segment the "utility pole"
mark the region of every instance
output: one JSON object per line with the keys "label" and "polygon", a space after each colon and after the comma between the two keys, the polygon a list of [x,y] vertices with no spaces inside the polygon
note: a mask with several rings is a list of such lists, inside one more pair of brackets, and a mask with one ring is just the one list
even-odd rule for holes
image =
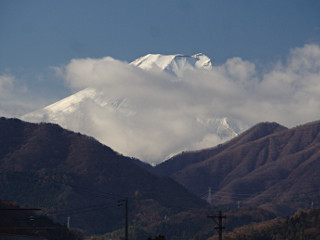
{"label": "utility pole", "polygon": [[124,198],[126,199],[120,200],[118,202],[118,206],[123,206],[123,202],[125,206],[125,240],[128,240],[128,198]]}
{"label": "utility pole", "polygon": [[223,217],[222,212],[223,211],[219,211],[219,215],[217,216],[206,216],[209,218],[213,219],[217,226],[215,228],[217,231],[219,235],[219,240],[222,240],[222,230],[226,228],[223,225],[223,221],[221,220],[226,219],[226,218],[225,214]]}
{"label": "utility pole", "polygon": [[67,219],[67,228],[70,229],[70,216],[68,216]]}
{"label": "utility pole", "polygon": [[208,193],[208,197],[207,202],[211,205],[212,204],[212,200],[211,187],[209,187]]}

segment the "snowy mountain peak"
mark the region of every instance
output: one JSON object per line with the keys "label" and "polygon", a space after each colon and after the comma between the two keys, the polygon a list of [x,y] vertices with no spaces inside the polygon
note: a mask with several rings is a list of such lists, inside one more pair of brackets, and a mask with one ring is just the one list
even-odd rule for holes
{"label": "snowy mountain peak", "polygon": [[182,72],[186,70],[203,69],[210,70],[212,67],[212,63],[210,59],[205,54],[199,53],[192,56],[185,55],[179,54],[172,55],[150,54],[137,59],[130,63],[132,65],[141,68],[145,70],[150,70],[155,68],[159,68],[159,69],[175,75],[180,76]]}
{"label": "snowy mountain peak", "polygon": [[[80,78],[79,81],[96,81],[99,75],[99,83],[83,89],[76,93],[46,107],[22,116],[23,120],[34,122],[49,122],[56,123],[65,128],[91,136],[122,154],[138,158],[149,163],[158,163],[173,154],[183,151],[196,150],[214,146],[235,136],[244,129],[238,122],[214,113],[214,109],[201,107],[211,100],[210,96],[190,101],[189,96],[193,99],[199,96],[198,88],[193,89],[187,80],[184,84],[178,84],[174,81],[152,81],[153,75],[146,71],[166,71],[182,80],[188,75],[182,72],[187,71],[194,71],[195,75],[201,72],[195,70],[210,70],[212,66],[211,59],[200,53],[192,56],[182,55],[170,55],[150,54],[133,61],[130,68],[124,67],[116,71],[110,73],[104,69],[110,66],[108,62],[101,62],[100,60],[91,60],[87,67],[92,70],[89,76],[81,80],[81,74],[76,74],[76,78]],[[92,68],[92,61],[98,63],[100,67]],[[147,70],[145,71],[131,71],[134,67]],[[160,74],[157,77],[167,80],[167,76]],[[188,93],[184,92],[188,88]]]}

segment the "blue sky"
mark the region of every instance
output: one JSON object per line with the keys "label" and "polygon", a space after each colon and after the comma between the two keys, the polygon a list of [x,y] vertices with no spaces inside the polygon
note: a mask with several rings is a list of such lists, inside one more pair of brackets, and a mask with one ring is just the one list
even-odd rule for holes
{"label": "blue sky", "polygon": [[10,106],[14,100],[6,107],[4,101],[0,107],[7,108],[1,112],[6,113],[10,107],[10,114],[14,115],[40,107],[66,96],[72,92],[61,77],[56,75],[52,67],[57,67],[65,65],[75,58],[100,58],[108,56],[124,61],[130,62],[139,57],[151,53],[171,54],[180,53],[192,55],[201,52],[214,59],[216,64],[223,64],[228,58],[237,57],[265,66],[286,57],[291,49],[310,43],[320,44],[320,2],[316,0],[299,1],[295,0],[287,0],[283,1],[275,0],[266,1],[248,0],[239,1],[233,0],[201,0],[197,1],[181,0],[137,0],[133,1],[113,0],[79,0],[59,1],[37,0],[0,0],[0,75],[12,78],[3,80],[2,87],[11,80],[11,96],[24,101],[24,105],[18,104],[19,111],[14,110],[14,105]]}
{"label": "blue sky", "polygon": [[202,52],[215,59],[222,62],[231,57],[238,56],[250,60],[260,59],[268,60],[280,57],[288,52],[291,48],[301,46],[308,42],[320,41],[320,2],[316,0],[300,1],[293,0],[287,1],[227,1],[190,1],[186,0],[176,1],[137,0],[133,1],[88,0],[66,1],[28,0],[30,1],[0,0],[1,37],[1,66],[28,67],[54,65],[68,62],[71,58],[96,57],[110,56],[122,60],[130,61],[148,53],[158,53],[169,54],[178,53],[193,54],[197,52]]}
{"label": "blue sky", "polygon": [[[231,119],[246,128],[262,121],[274,121],[289,127],[320,119],[320,0],[314,0],[115,0],[0,0],[0,116],[19,117],[44,107],[87,87],[104,91],[102,95],[108,100],[124,101],[128,114],[101,107],[92,102],[83,104],[78,113],[67,116],[68,121],[56,122],[64,127],[93,136],[117,151],[155,163],[161,161],[169,155],[180,151],[213,146],[223,141],[216,134],[210,133],[211,125],[218,119]],[[184,72],[181,79],[147,71],[133,70],[128,63],[149,53],[193,55],[200,52],[212,59],[214,66],[211,71]]]}

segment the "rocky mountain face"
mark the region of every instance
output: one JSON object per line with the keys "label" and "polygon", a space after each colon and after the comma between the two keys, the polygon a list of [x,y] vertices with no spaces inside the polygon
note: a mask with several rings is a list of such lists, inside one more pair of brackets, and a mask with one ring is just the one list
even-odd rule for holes
{"label": "rocky mountain face", "polygon": [[155,167],[154,171],[161,175],[170,176],[191,191],[200,196],[207,196],[208,189],[211,189],[212,204],[235,206],[239,204],[251,206],[260,206],[281,214],[289,214],[300,208],[309,208],[320,204],[320,121],[288,129],[275,123],[260,123],[242,134],[226,143],[213,148],[200,151],[182,153]]}
{"label": "rocky mountain face", "polygon": [[[129,213],[133,220],[139,212],[141,220],[141,212],[137,210],[156,205],[160,209],[173,213],[181,211],[185,208],[194,208],[206,206],[205,202],[199,199],[168,177],[157,177],[136,164],[139,160],[123,156],[90,137],[66,130],[54,124],[33,124],[14,119],[0,118],[0,187],[1,197],[10,201],[16,201],[25,206],[41,208],[49,215],[54,217],[62,223],[66,223],[67,217],[71,216],[71,226],[81,228],[91,233],[102,233],[120,228],[123,224],[125,215],[123,206],[118,207],[119,202],[123,204],[124,198],[129,200]],[[162,213],[158,212],[152,216],[163,218]]]}

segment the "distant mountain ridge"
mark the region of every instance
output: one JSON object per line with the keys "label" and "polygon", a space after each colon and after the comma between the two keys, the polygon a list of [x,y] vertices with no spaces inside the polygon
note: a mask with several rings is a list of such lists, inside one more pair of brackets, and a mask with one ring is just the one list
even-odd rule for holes
{"label": "distant mountain ridge", "polygon": [[249,206],[261,206],[282,214],[291,214],[299,208],[309,208],[312,203],[316,206],[320,205],[320,120],[290,129],[275,123],[261,123],[246,131],[240,135],[225,143],[213,148],[200,151],[182,153],[156,166],[154,171],[161,175],[170,176],[191,191],[200,196],[207,192],[210,186],[212,193],[212,203],[220,205],[236,204],[237,200]]}

